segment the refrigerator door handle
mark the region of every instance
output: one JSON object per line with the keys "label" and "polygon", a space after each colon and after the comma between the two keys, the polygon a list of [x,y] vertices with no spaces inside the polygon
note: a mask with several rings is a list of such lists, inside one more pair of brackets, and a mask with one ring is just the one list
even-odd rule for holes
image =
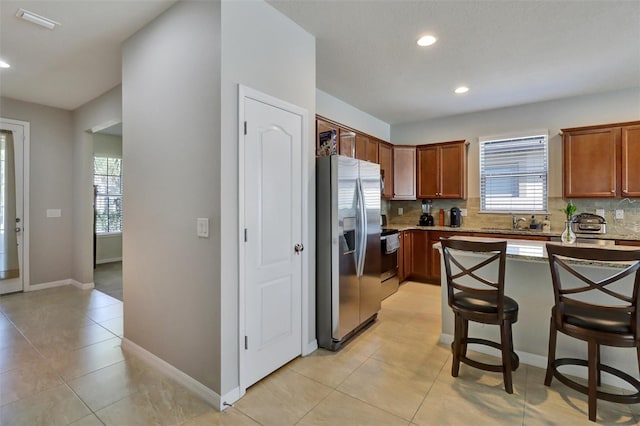
{"label": "refrigerator door handle", "polygon": [[365,207],[364,195],[362,187],[362,182],[358,177],[357,183],[357,187],[359,208],[360,224],[359,228],[360,234],[360,246],[358,264],[357,274],[360,278],[364,273],[364,266],[366,255],[367,229],[366,206]]}

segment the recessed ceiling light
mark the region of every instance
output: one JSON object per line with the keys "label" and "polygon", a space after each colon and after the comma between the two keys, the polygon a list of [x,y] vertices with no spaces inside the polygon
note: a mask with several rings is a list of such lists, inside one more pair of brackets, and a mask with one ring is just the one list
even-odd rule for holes
{"label": "recessed ceiling light", "polygon": [[459,94],[463,94],[468,92],[469,90],[469,88],[465,86],[459,86],[461,87],[457,87],[454,91],[454,93]]}
{"label": "recessed ceiling light", "polygon": [[9,64],[6,62],[2,60],[0,60],[0,68],[10,68],[10,64]]}
{"label": "recessed ceiling light", "polygon": [[57,26],[61,25],[61,24],[48,18],[42,16],[26,10],[21,8],[17,11],[16,16],[30,22],[48,29],[53,30]]}
{"label": "recessed ceiling light", "polygon": [[420,37],[417,41],[418,45],[423,47],[433,45],[437,40],[437,38],[431,35],[427,35]]}

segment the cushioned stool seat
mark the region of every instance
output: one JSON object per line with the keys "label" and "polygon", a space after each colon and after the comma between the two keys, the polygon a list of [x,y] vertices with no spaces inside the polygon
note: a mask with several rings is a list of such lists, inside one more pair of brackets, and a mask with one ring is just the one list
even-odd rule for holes
{"label": "cushioned stool seat", "polygon": [[[452,345],[453,360],[452,365],[452,376],[458,377],[461,362],[479,369],[503,373],[504,386],[507,393],[513,393],[512,372],[519,367],[519,358],[513,349],[512,332],[512,324],[518,320],[518,305],[516,301],[504,295],[504,287],[506,256],[506,241],[497,241],[487,242],[458,239],[441,239],[442,249],[447,281],[448,304],[453,311],[455,319],[454,341]],[[467,357],[467,344],[481,344],[501,350],[502,364],[489,364],[471,359]],[[468,321],[499,325],[501,338],[500,343],[468,336]],[[472,252],[480,255],[474,265],[463,265],[457,255]]]}
{"label": "cushioned stool seat", "polygon": [[[640,381],[625,372],[601,363],[600,346],[627,347],[636,349],[636,355],[640,367],[639,321],[637,309],[640,286],[640,250],[628,250],[565,246],[547,244],[555,302],[551,312],[548,361],[544,385],[550,386],[553,377],[571,388],[588,395],[589,420],[596,421],[597,399],[620,403],[640,403]],[[587,359],[565,358],[556,359],[556,348],[557,332],[587,342]],[[606,392],[600,388],[602,370],[621,379],[636,389],[636,393],[623,395]],[[588,368],[588,386],[583,385],[559,371],[558,366],[575,365]],[[580,268],[586,262],[592,263],[596,261],[619,266],[609,276],[592,278],[589,273],[593,268]],[[594,300],[607,300],[607,304],[597,304]]]}

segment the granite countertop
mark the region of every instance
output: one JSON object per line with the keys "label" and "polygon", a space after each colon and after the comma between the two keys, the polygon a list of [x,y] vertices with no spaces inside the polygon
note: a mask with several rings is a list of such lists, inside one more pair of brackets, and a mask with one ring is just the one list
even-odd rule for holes
{"label": "granite countertop", "polygon": [[[560,237],[561,232],[546,232],[524,229],[515,230],[513,229],[489,227],[478,227],[480,228],[464,227],[434,226],[425,226],[402,224],[387,224],[383,228],[398,229],[399,231],[410,230],[422,230],[429,231],[454,232],[492,234],[510,235],[533,236]],[[621,240],[640,241],[640,236],[633,234],[628,234],[624,235],[618,234],[608,233],[606,234],[580,235],[579,238],[607,240]]]}
{"label": "granite countertop", "polygon": [[[546,251],[546,246],[547,242],[543,241],[516,239],[518,240],[511,240],[507,239],[507,258],[511,258],[520,260],[535,261],[548,261],[548,255]],[[576,263],[619,268],[627,265],[627,262],[596,262],[578,261],[576,260],[571,263]],[[495,239],[484,237],[458,236],[453,236],[452,239],[476,241],[497,241]],[[639,247],[613,245],[605,248],[612,250],[638,250]],[[584,244],[578,243],[572,246],[581,247],[588,247],[593,248],[593,244]],[[441,244],[437,243],[432,247],[439,250],[441,249]],[[559,243],[549,243],[552,244],[561,244]]]}

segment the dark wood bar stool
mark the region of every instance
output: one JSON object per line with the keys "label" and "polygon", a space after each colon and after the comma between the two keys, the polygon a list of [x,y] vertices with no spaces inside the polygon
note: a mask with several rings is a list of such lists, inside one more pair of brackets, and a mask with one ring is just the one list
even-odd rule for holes
{"label": "dark wood bar stool", "polygon": [[[507,241],[485,242],[448,239],[441,241],[447,280],[448,305],[452,308],[455,318],[454,342],[452,344],[453,359],[451,376],[458,377],[460,362],[483,370],[503,373],[504,386],[507,393],[513,394],[512,373],[519,367],[519,358],[513,349],[512,332],[512,324],[517,321],[519,308],[516,301],[504,295],[506,252]],[[480,344],[489,346],[500,350],[502,355],[502,363],[498,365],[480,362],[467,357],[467,344]],[[497,343],[489,340],[468,337],[468,321],[500,326],[501,343]],[[490,257],[478,256],[478,262],[471,266],[462,265],[457,256],[465,252],[485,253]]]}
{"label": "dark wood bar stool", "polygon": [[[640,368],[640,347],[638,337],[639,319],[637,310],[638,306],[640,275],[640,250],[623,250],[583,247],[575,247],[546,244],[551,272],[555,302],[551,312],[548,361],[544,385],[550,386],[553,377],[571,388],[588,395],[588,414],[591,421],[596,421],[597,399],[627,404],[640,402],[640,382],[627,373],[607,365],[602,364],[600,360],[600,345],[608,346],[636,348],[636,356]],[[564,334],[587,342],[587,360],[571,358],[555,359],[557,331]],[[636,389],[636,393],[629,395],[618,395],[599,390],[602,371],[624,380]],[[623,262],[618,269],[605,278],[591,279],[585,269],[578,270],[577,266],[593,261],[610,263]],[[566,365],[575,365],[588,367],[588,387],[581,384],[561,373],[557,368]],[[626,287],[619,282],[626,278],[630,281]],[[606,300],[608,304],[599,304],[593,300]]]}

